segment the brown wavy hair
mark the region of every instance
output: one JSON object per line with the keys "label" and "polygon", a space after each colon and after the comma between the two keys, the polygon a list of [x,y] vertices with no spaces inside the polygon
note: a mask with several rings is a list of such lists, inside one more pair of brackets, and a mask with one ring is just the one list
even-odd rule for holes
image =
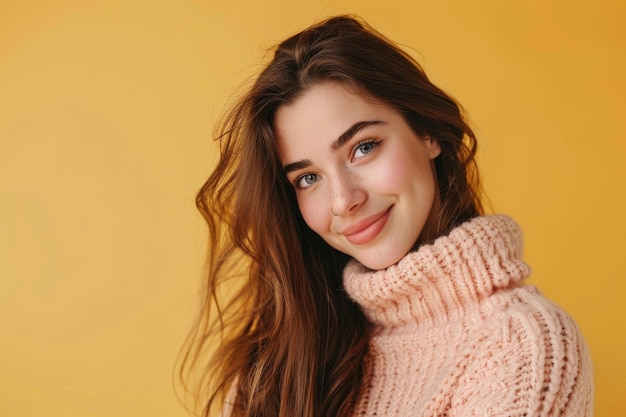
{"label": "brown wavy hair", "polygon": [[198,194],[197,205],[207,222],[210,234],[205,296],[201,315],[186,343],[180,369],[181,378],[189,385],[195,385],[203,415],[207,416],[230,403],[230,416],[283,417],[343,416],[349,413],[358,393],[363,373],[363,358],[367,351],[368,328],[360,309],[343,293],[342,270],[349,258],[328,245],[305,224],[299,212],[293,188],[287,181],[278,158],[273,117],[279,107],[291,103],[316,84],[327,81],[337,82],[387,104],[399,111],[417,134],[429,136],[439,141],[442,151],[435,161],[437,181],[442,204],[438,230],[445,233],[462,222],[482,213],[478,179],[475,163],[476,140],[457,102],[431,83],[418,63],[392,42],[357,18],[349,16],[337,16],[315,25],[289,38],[277,46],[273,58],[250,89],[227,115],[219,129],[220,158],[216,168]]}

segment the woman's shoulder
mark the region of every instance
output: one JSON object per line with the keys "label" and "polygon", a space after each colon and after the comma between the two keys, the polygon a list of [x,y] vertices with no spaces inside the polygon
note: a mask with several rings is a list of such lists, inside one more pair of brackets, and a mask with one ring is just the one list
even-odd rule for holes
{"label": "woman's shoulder", "polygon": [[[498,307],[490,309],[485,319],[482,336],[473,347],[475,353],[467,370],[467,376],[476,375],[490,368],[498,370],[494,373],[495,380],[501,379],[500,383],[509,383],[533,405],[540,408],[549,407],[558,411],[554,415],[573,416],[586,416],[591,415],[593,399],[593,387],[592,366],[588,347],[577,325],[570,315],[555,303],[543,296],[534,286],[523,285],[509,291],[492,295]],[[550,414],[544,409],[545,415]]]}
{"label": "woman's shoulder", "polygon": [[492,294],[487,304],[491,305],[487,319],[490,324],[497,326],[510,326],[512,330],[518,329],[526,333],[529,338],[533,338],[557,334],[568,335],[570,340],[582,337],[575,322],[567,312],[557,304],[543,295],[534,285],[524,284],[510,289]]}
{"label": "woman's shoulder", "polygon": [[482,303],[483,329],[485,334],[495,338],[509,339],[511,348],[520,344],[515,349],[522,347],[542,351],[563,349],[567,351],[575,348],[579,351],[586,346],[580,330],[571,316],[557,304],[544,296],[535,286],[523,284],[516,287],[493,293]]}

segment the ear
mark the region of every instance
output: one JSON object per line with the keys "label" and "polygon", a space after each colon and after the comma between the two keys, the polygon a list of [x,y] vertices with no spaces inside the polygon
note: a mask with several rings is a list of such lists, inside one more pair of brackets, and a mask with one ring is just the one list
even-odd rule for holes
{"label": "ear", "polygon": [[435,159],[437,157],[441,154],[441,147],[438,140],[433,138],[429,135],[425,137],[428,154],[431,160]]}

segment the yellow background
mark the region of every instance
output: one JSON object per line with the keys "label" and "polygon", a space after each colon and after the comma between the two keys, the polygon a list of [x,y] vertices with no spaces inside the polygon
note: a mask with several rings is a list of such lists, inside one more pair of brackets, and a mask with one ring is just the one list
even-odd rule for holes
{"label": "yellow background", "polygon": [[457,1],[329,0],[203,1],[77,0],[37,1],[1,0],[0,5],[0,416],[185,416],[172,388],[172,364],[193,315],[204,250],[204,228],[193,206],[194,194],[212,167],[211,127],[235,88],[259,68],[267,47],[317,20],[337,13],[356,12],[392,39],[410,46],[433,80],[463,103],[479,135],[484,183],[495,211],[508,213],[520,222],[526,235],[526,257],[533,268],[533,282],[575,317],[590,345],[595,366],[597,417],[621,416],[626,409],[626,360],[624,263],[626,226],[625,24],[626,7],[616,0],[513,0]]}

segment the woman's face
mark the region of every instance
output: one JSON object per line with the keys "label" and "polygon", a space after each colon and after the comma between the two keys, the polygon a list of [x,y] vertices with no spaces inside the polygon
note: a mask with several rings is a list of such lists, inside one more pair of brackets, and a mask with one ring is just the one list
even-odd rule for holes
{"label": "woman's face", "polygon": [[337,83],[322,83],[313,87],[292,103],[279,108],[274,120],[280,159],[286,176],[295,188],[299,208],[307,225],[334,248],[353,257],[370,269],[383,269],[399,261],[433,225],[440,204],[435,180],[433,159],[442,152],[436,139],[419,137],[409,126],[399,112],[388,105],[368,100]]}

